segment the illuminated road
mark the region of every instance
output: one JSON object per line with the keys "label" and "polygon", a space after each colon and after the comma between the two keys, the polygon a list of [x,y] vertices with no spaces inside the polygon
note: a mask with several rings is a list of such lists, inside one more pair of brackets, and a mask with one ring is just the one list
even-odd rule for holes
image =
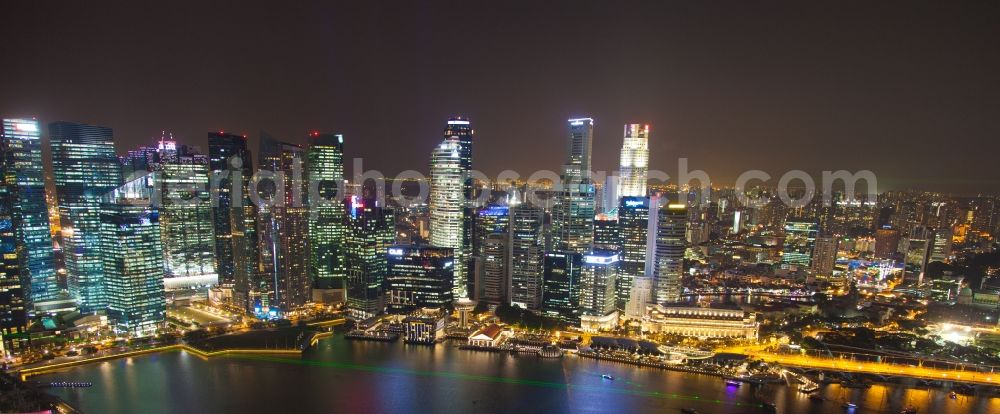
{"label": "illuminated road", "polygon": [[915,366],[831,358],[824,358],[802,355],[778,354],[763,351],[757,347],[737,347],[718,351],[724,352],[745,354],[752,358],[788,366],[823,369],[834,371],[866,373],[870,374],[890,376],[902,376],[932,380],[955,381],[994,385],[1000,382],[1000,373],[994,373],[940,369],[931,367]]}

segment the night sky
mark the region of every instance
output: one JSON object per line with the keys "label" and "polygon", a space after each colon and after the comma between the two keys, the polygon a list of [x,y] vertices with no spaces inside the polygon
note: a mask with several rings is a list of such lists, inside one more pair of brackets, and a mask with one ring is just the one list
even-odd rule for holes
{"label": "night sky", "polygon": [[181,142],[203,146],[207,130],[245,133],[255,139],[261,130],[290,141],[303,143],[309,130],[345,132],[347,157],[364,157],[366,166],[392,174],[407,169],[426,171],[430,153],[449,115],[469,115],[475,126],[474,167],[492,175],[509,168],[527,175],[537,169],[557,170],[565,157],[565,119],[576,116],[595,117],[594,168],[616,168],[624,122],[652,123],[651,164],[676,177],[676,158],[688,157],[693,168],[702,168],[723,184],[746,169],[764,169],[776,178],[786,170],[871,169],[879,176],[880,189],[917,188],[963,193],[1000,192],[1000,2],[831,2],[690,1],[686,2],[477,1],[469,2],[267,2],[260,6],[244,2],[8,2],[0,13],[0,115],[38,117],[41,121],[68,120],[113,126],[119,153],[149,142],[163,130],[173,131]]}

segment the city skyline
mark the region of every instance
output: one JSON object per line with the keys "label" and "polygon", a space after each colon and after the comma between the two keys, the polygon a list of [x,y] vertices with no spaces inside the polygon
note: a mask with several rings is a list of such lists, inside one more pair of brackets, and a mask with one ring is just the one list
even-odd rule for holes
{"label": "city skyline", "polygon": [[[165,129],[173,131],[180,142],[204,146],[204,131],[230,131],[256,139],[260,130],[304,144],[306,132],[316,129],[346,134],[345,159],[363,158],[371,168],[389,172],[427,168],[420,156],[436,143],[439,119],[462,113],[477,124],[477,153],[504,154],[509,145],[537,144],[540,154],[553,154],[562,146],[560,120],[580,116],[595,117],[595,167],[611,171],[618,163],[621,124],[651,123],[650,168],[676,172],[676,158],[689,157],[692,167],[706,170],[721,184],[730,183],[740,171],[755,168],[771,172],[872,169],[885,189],[922,189],[967,194],[1000,192],[1000,183],[989,170],[989,154],[996,151],[995,101],[1000,91],[992,76],[1000,63],[993,53],[997,28],[971,5],[935,5],[892,8],[854,4],[850,14],[871,17],[853,19],[850,32],[838,37],[827,32],[840,14],[816,5],[797,5],[779,10],[763,10],[747,5],[729,5],[725,12],[707,4],[678,9],[664,3],[638,3],[626,9],[591,3],[572,8],[549,2],[521,15],[514,6],[450,8],[438,3],[425,18],[458,24],[415,26],[413,5],[374,10],[374,6],[300,5],[271,13],[254,7],[220,10],[212,5],[175,19],[177,11],[152,7],[138,19],[115,19],[133,11],[102,12],[104,6],[70,7],[51,14],[45,29],[17,16],[45,13],[41,5],[19,4],[3,17],[2,35],[23,40],[10,45],[20,64],[0,67],[0,114],[52,120],[69,120],[113,127],[119,154]],[[482,171],[556,169],[545,156],[528,154],[511,161],[503,157],[479,157],[476,167]],[[273,18],[297,22],[285,36],[257,43],[238,34]],[[579,48],[594,57],[594,65],[568,67],[557,64]],[[78,70],[71,73],[44,61],[62,51]],[[468,55],[460,69],[444,63],[451,50],[464,50]],[[525,30],[516,36],[496,28],[500,21],[514,22]],[[501,41],[503,59],[475,46]],[[374,12],[393,24],[376,33],[371,27]],[[598,29],[561,35],[560,31],[578,22]],[[277,59],[255,59],[242,51],[253,46]],[[635,30],[615,31],[604,27],[633,20]],[[380,153],[383,140],[395,142],[400,152]],[[797,22],[787,29],[765,29],[783,21]],[[88,54],[90,42],[99,42],[99,54]],[[707,32],[714,25],[730,28],[731,32]],[[904,158],[896,155],[908,145],[915,149]],[[530,82],[522,89],[497,86],[522,84],[522,77]],[[935,151],[944,144],[964,151]],[[165,49],[176,53],[168,58],[156,51]],[[195,64],[215,60],[232,64]],[[144,37],[150,48],[135,44]],[[85,33],[78,40],[67,33]],[[140,112],[131,103],[144,102]]]}

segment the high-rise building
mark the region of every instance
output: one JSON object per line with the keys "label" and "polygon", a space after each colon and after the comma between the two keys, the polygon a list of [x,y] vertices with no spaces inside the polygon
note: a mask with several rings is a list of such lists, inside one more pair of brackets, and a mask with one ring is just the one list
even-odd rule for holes
{"label": "high-rise building", "polygon": [[345,240],[345,267],[347,271],[346,287],[347,291],[347,304],[350,314],[356,318],[363,319],[375,316],[382,312],[385,304],[384,291],[385,278],[388,271],[387,254],[395,239],[395,224],[394,211],[377,205],[375,200],[361,200],[353,196],[347,206],[347,234]]}
{"label": "high-rise building", "polygon": [[952,248],[952,232],[950,228],[937,228],[934,233],[933,244],[931,252],[930,261],[944,262],[948,262],[950,259]]}
{"label": "high-rise building", "polygon": [[624,139],[620,157],[620,183],[618,187],[618,198],[627,197],[646,197],[649,153],[648,141],[650,128],[648,124],[626,124],[624,130]]}
{"label": "high-rise building", "polygon": [[87,313],[104,310],[108,304],[104,293],[103,264],[100,253],[100,212],[101,196],[122,184],[121,166],[115,152],[111,128],[68,122],[54,122],[49,127],[55,185],[58,201],[67,275],[67,285],[71,297],[76,300],[81,311]]}
{"label": "high-rise building", "polygon": [[418,245],[394,245],[388,249],[387,261],[388,271],[386,278],[387,296],[387,310],[391,313],[408,313],[420,308],[443,308],[450,305],[453,301],[454,260],[451,249]]}
{"label": "high-rise building", "polygon": [[147,175],[136,178],[104,196],[100,209],[100,244],[104,286],[109,322],[117,332],[135,336],[145,336],[155,334],[157,329],[164,325],[166,318],[166,306],[164,288],[164,252],[160,230],[160,214],[150,205],[154,189],[153,176]]}
{"label": "high-rise building", "polygon": [[450,127],[468,126],[468,121],[453,119],[449,123],[444,140],[431,153],[429,206],[430,218],[430,241],[433,246],[451,248],[454,254],[455,264],[454,293],[457,298],[468,297],[467,252],[466,248],[471,246],[471,229],[469,229],[469,244],[467,244],[467,226],[472,223],[467,218],[465,191],[469,170],[465,168],[464,154],[466,150],[465,135],[455,133]]}
{"label": "high-rise building", "polygon": [[781,263],[784,265],[792,265],[807,268],[811,267],[811,260],[819,227],[817,222],[808,219],[790,218],[785,221],[784,230],[784,239]]}
{"label": "high-rise building", "polygon": [[507,233],[493,233],[486,237],[483,248],[482,277],[481,301],[492,304],[508,304],[510,299],[509,290],[510,283],[509,278],[509,237]]}
{"label": "high-rise building", "polygon": [[642,276],[633,279],[633,285],[630,291],[630,297],[626,306],[624,314],[625,318],[640,320],[645,316],[647,305],[655,303],[655,298],[653,290],[653,281],[652,277]]}
{"label": "high-rise building", "polygon": [[594,248],[608,250],[619,249],[621,246],[621,242],[619,224],[619,220],[617,216],[613,216],[606,214],[598,214],[594,220]]}
{"label": "high-rise building", "polygon": [[543,248],[541,242],[544,214],[541,208],[535,207],[527,203],[522,203],[510,208],[510,300],[512,304],[531,310],[541,310],[543,285],[542,274],[542,262]]}
{"label": "high-rise building", "polygon": [[474,179],[471,174],[472,166],[472,150],[474,130],[469,119],[461,116],[455,116],[448,119],[443,135],[445,140],[452,138],[458,143],[459,163],[463,178],[462,189],[462,247],[460,252],[456,251],[456,283],[464,284],[464,290],[465,294],[457,295],[456,298],[468,297],[474,283],[471,274],[470,258],[472,250],[476,207],[472,201],[475,197]]}
{"label": "high-rise building", "polygon": [[310,133],[307,161],[309,196],[317,195],[319,199],[310,198],[308,203],[311,209],[309,228],[309,274],[316,297],[318,292],[343,290],[346,271],[343,261],[343,246],[346,229],[344,223],[345,218],[343,186],[344,180],[343,149],[343,135],[339,134]]}
{"label": "high-rise building", "polygon": [[616,278],[619,270],[620,254],[616,251],[603,251],[597,250],[583,255],[583,261],[580,282],[580,315],[601,316],[610,314],[616,310],[615,298]]}
{"label": "high-rise building", "polygon": [[544,255],[543,268],[544,291],[543,300],[543,310],[546,315],[560,320],[566,323],[574,325],[579,324],[580,300],[580,286],[582,273],[583,259],[582,254],[571,252],[549,252]]}
{"label": "high-rise building", "polygon": [[[18,246],[16,183],[7,180],[9,169],[12,163],[8,162],[10,157],[5,157],[4,162],[0,162],[0,195],[0,357],[8,357],[20,351],[28,342],[27,324],[28,286],[31,282],[24,278],[24,274],[20,269],[22,262]],[[0,145],[5,146],[1,140]]]}
{"label": "high-rise building", "polygon": [[53,250],[46,199],[39,123],[33,119],[4,119],[0,133],[2,156],[1,162],[8,163],[3,179],[16,187],[14,210],[17,223],[17,244],[22,251],[23,264],[20,268],[24,280],[28,281],[24,287],[30,306],[60,299],[55,271]]}
{"label": "high-rise building", "polygon": [[159,188],[159,204],[158,208],[165,266],[164,285],[167,290],[201,288],[218,284],[219,275],[216,271],[215,242],[211,195],[209,191],[208,157],[186,149],[172,151],[176,146],[174,142],[160,141],[161,152],[171,151],[171,156],[161,156],[153,178]]}
{"label": "high-rise building", "polygon": [[686,247],[685,240],[686,221],[688,213],[685,204],[668,204],[660,208],[657,215],[658,222],[656,234],[655,263],[653,275],[656,303],[671,303],[680,301],[682,290],[683,260]]}
{"label": "high-rise building", "polygon": [[308,270],[310,253],[308,245],[309,209],[305,204],[306,189],[304,178],[305,149],[298,145],[279,141],[263,133],[260,141],[259,162],[260,168],[276,173],[269,185],[258,184],[257,191],[271,202],[262,202],[258,205],[257,224],[261,276],[257,302],[263,310],[276,307],[285,312],[298,308],[311,299],[311,281]]}
{"label": "high-rise building", "polygon": [[249,184],[253,175],[251,151],[247,148],[247,140],[245,136],[230,134],[223,132],[209,132],[208,136],[209,156],[209,167],[213,176],[218,178],[218,184],[213,190],[213,198],[216,202],[213,214],[215,236],[216,268],[219,274],[220,283],[233,288],[234,305],[247,311],[252,310],[251,290],[256,290],[255,286],[259,286],[258,257],[256,226],[257,207],[250,199]]}
{"label": "high-rise building", "polygon": [[491,234],[496,233],[507,233],[509,221],[509,207],[504,205],[492,205],[478,211],[475,217],[473,236],[472,255],[479,257],[483,256],[486,238]]}
{"label": "high-rise building", "polygon": [[888,259],[893,257],[898,252],[900,239],[900,235],[899,231],[893,228],[884,227],[877,230],[875,236],[875,257],[881,259]]}
{"label": "high-rise building", "polygon": [[568,153],[567,162],[563,165],[561,180],[556,192],[556,203],[552,211],[552,244],[554,250],[584,253],[592,249],[593,239],[593,224],[595,213],[595,189],[591,175],[591,158],[593,134],[593,120],[589,118],[568,119],[569,126]]}
{"label": "high-rise building", "polygon": [[618,219],[622,257],[616,290],[616,301],[618,309],[624,311],[625,305],[629,300],[634,278],[644,276],[645,272],[647,253],[647,241],[650,200],[644,196],[623,196],[618,209]]}
{"label": "high-rise building", "polygon": [[820,236],[815,239],[815,246],[812,257],[812,270],[817,276],[832,277],[834,268],[836,262],[839,244],[839,238],[831,234],[826,236]]}

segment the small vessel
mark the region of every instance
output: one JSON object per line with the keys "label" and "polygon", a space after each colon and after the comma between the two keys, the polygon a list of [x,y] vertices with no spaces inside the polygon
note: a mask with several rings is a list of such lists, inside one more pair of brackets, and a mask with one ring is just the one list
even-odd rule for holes
{"label": "small vessel", "polygon": [[797,390],[804,393],[810,393],[814,392],[820,388],[816,385],[812,384],[797,388],[799,389]]}
{"label": "small vessel", "polygon": [[826,400],[821,396],[817,395],[813,394],[815,395],[811,395],[807,398],[810,398],[808,399],[814,402],[822,402]]}
{"label": "small vessel", "polygon": [[610,380],[614,380],[614,377],[608,374],[603,374],[600,376],[604,379]]}
{"label": "small vessel", "polygon": [[741,386],[741,382],[737,380],[733,379],[726,379],[725,382],[728,386],[739,387]]}
{"label": "small vessel", "polygon": [[681,408],[680,412],[683,414],[698,414],[698,412],[696,409],[690,408]]}
{"label": "small vessel", "polygon": [[764,409],[770,412],[774,412],[776,409],[776,404],[773,402],[765,401],[761,403]]}
{"label": "small vessel", "polygon": [[955,391],[951,391],[949,394],[949,398],[952,399],[957,399],[957,393]]}
{"label": "small vessel", "polygon": [[918,411],[915,407],[911,406],[907,406],[899,413],[904,414],[916,414],[919,412]]}
{"label": "small vessel", "polygon": [[846,402],[841,406],[846,409],[856,408],[857,406],[855,403],[851,402]]}

